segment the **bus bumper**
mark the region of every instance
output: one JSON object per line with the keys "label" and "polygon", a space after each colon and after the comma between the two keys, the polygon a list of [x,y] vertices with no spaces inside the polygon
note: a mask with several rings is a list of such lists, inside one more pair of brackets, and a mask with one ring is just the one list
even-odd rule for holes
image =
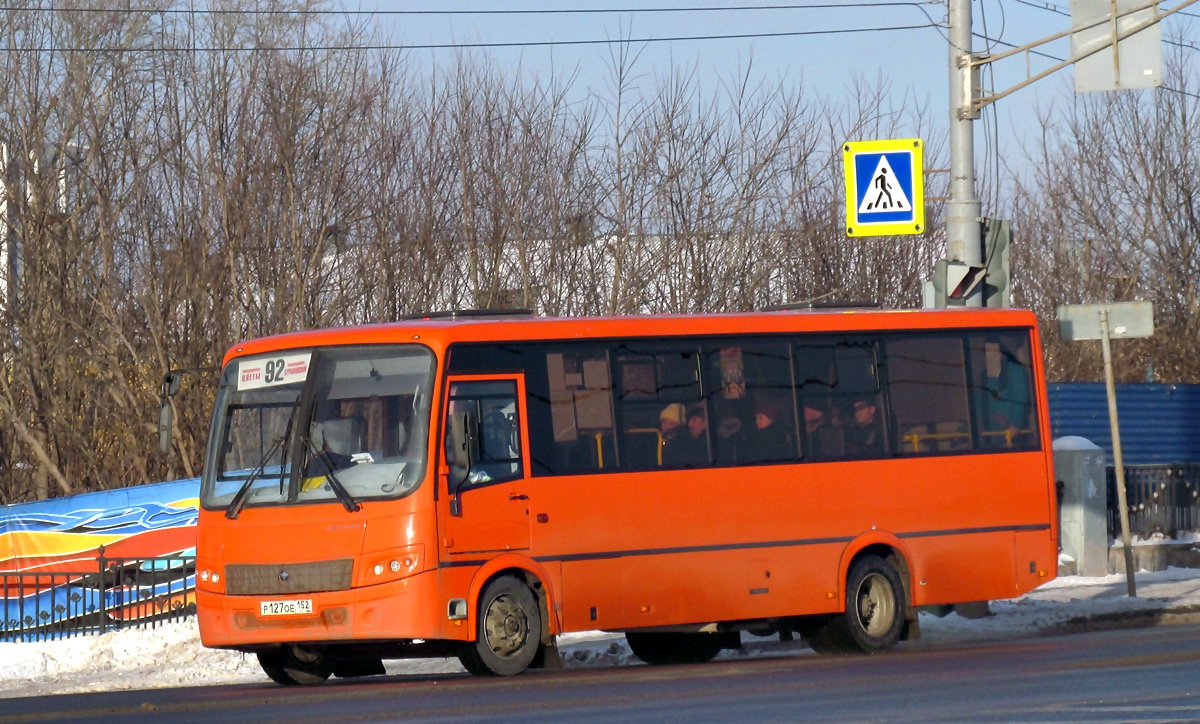
{"label": "bus bumper", "polygon": [[[232,596],[197,589],[197,616],[203,646],[215,648],[239,648],[258,644],[368,640],[442,639],[467,640],[467,631],[463,621],[449,621],[447,614],[447,601],[442,600],[438,571],[428,571],[403,579],[382,584],[340,591],[309,593],[286,596]],[[311,600],[312,612],[303,614],[262,615],[262,602]]]}

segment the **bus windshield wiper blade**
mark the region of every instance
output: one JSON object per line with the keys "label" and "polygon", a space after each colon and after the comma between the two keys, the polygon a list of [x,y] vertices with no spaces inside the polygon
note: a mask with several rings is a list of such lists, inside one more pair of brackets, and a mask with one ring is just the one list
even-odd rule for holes
{"label": "bus windshield wiper blade", "polygon": [[326,456],[317,451],[309,436],[304,434],[303,438],[313,458],[319,459],[327,472],[326,478],[335,494],[348,512],[358,512],[361,507],[340,481]]}
{"label": "bus windshield wiper blade", "polygon": [[280,455],[280,463],[279,486],[280,494],[282,497],[284,486],[285,466],[287,462],[291,448],[291,436],[293,427],[299,407],[301,395],[297,395],[292,407],[282,440],[283,442],[283,448]]}
{"label": "bus windshield wiper blade", "polygon": [[[251,487],[261,473],[268,461],[276,450],[286,443],[290,446],[289,440],[299,401],[299,395],[293,403],[288,423],[283,436],[275,440],[271,447],[266,451],[255,468],[247,479],[235,494],[225,514],[227,518],[232,520],[237,518],[243,508]],[[280,480],[281,488],[283,480],[285,457],[281,454],[280,463]]]}
{"label": "bus windshield wiper blade", "polygon": [[265,453],[249,476],[233,497],[225,514],[227,518],[232,520],[237,518],[248,496],[251,487],[262,471],[266,463],[283,442],[283,437],[277,439]]}

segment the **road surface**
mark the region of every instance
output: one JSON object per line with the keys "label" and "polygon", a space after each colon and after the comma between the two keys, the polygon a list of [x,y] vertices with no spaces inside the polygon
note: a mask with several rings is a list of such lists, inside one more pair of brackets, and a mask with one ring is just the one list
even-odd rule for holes
{"label": "road surface", "polygon": [[0,722],[118,720],[187,722],[280,721],[364,722],[388,720],[522,722],[561,720],[611,722],[712,721],[908,721],[941,722],[1200,721],[1200,626],[1162,626],[942,648],[904,646],[880,656],[824,658],[809,654],[719,661],[704,665],[655,668],[640,666],[530,673],[510,679],[483,679],[460,675],[333,680],[321,687],[287,689],[268,684],[129,691],[0,700]]}

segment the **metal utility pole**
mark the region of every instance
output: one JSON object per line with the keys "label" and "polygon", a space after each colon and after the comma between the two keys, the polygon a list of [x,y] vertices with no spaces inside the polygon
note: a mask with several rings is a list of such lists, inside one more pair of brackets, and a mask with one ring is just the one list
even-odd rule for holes
{"label": "metal utility pole", "polygon": [[[947,258],[977,268],[983,264],[980,231],[981,205],[975,191],[973,121],[979,113],[973,108],[972,27],[971,0],[948,0],[950,83],[950,112],[949,135],[950,165],[950,198],[945,207]],[[977,289],[965,298],[965,307],[982,307],[984,295]]]}
{"label": "metal utility pole", "polygon": [[1129,524],[1127,496],[1124,465],[1119,430],[1119,424],[1112,364],[1110,337],[1109,310],[1103,308],[1099,313],[1103,357],[1113,451],[1113,460],[1120,516],[1124,560],[1126,569],[1127,593],[1130,598],[1136,597],[1136,587],[1134,575],[1134,562]]}

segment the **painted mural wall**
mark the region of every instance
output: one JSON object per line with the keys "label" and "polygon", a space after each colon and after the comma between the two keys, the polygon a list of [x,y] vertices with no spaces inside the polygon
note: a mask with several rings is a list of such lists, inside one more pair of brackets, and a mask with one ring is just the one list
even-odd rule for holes
{"label": "painted mural wall", "polygon": [[192,604],[199,479],[189,479],[0,507],[0,596],[4,597],[0,633],[36,630],[62,631],[71,620],[103,618],[114,622],[154,616]]}

